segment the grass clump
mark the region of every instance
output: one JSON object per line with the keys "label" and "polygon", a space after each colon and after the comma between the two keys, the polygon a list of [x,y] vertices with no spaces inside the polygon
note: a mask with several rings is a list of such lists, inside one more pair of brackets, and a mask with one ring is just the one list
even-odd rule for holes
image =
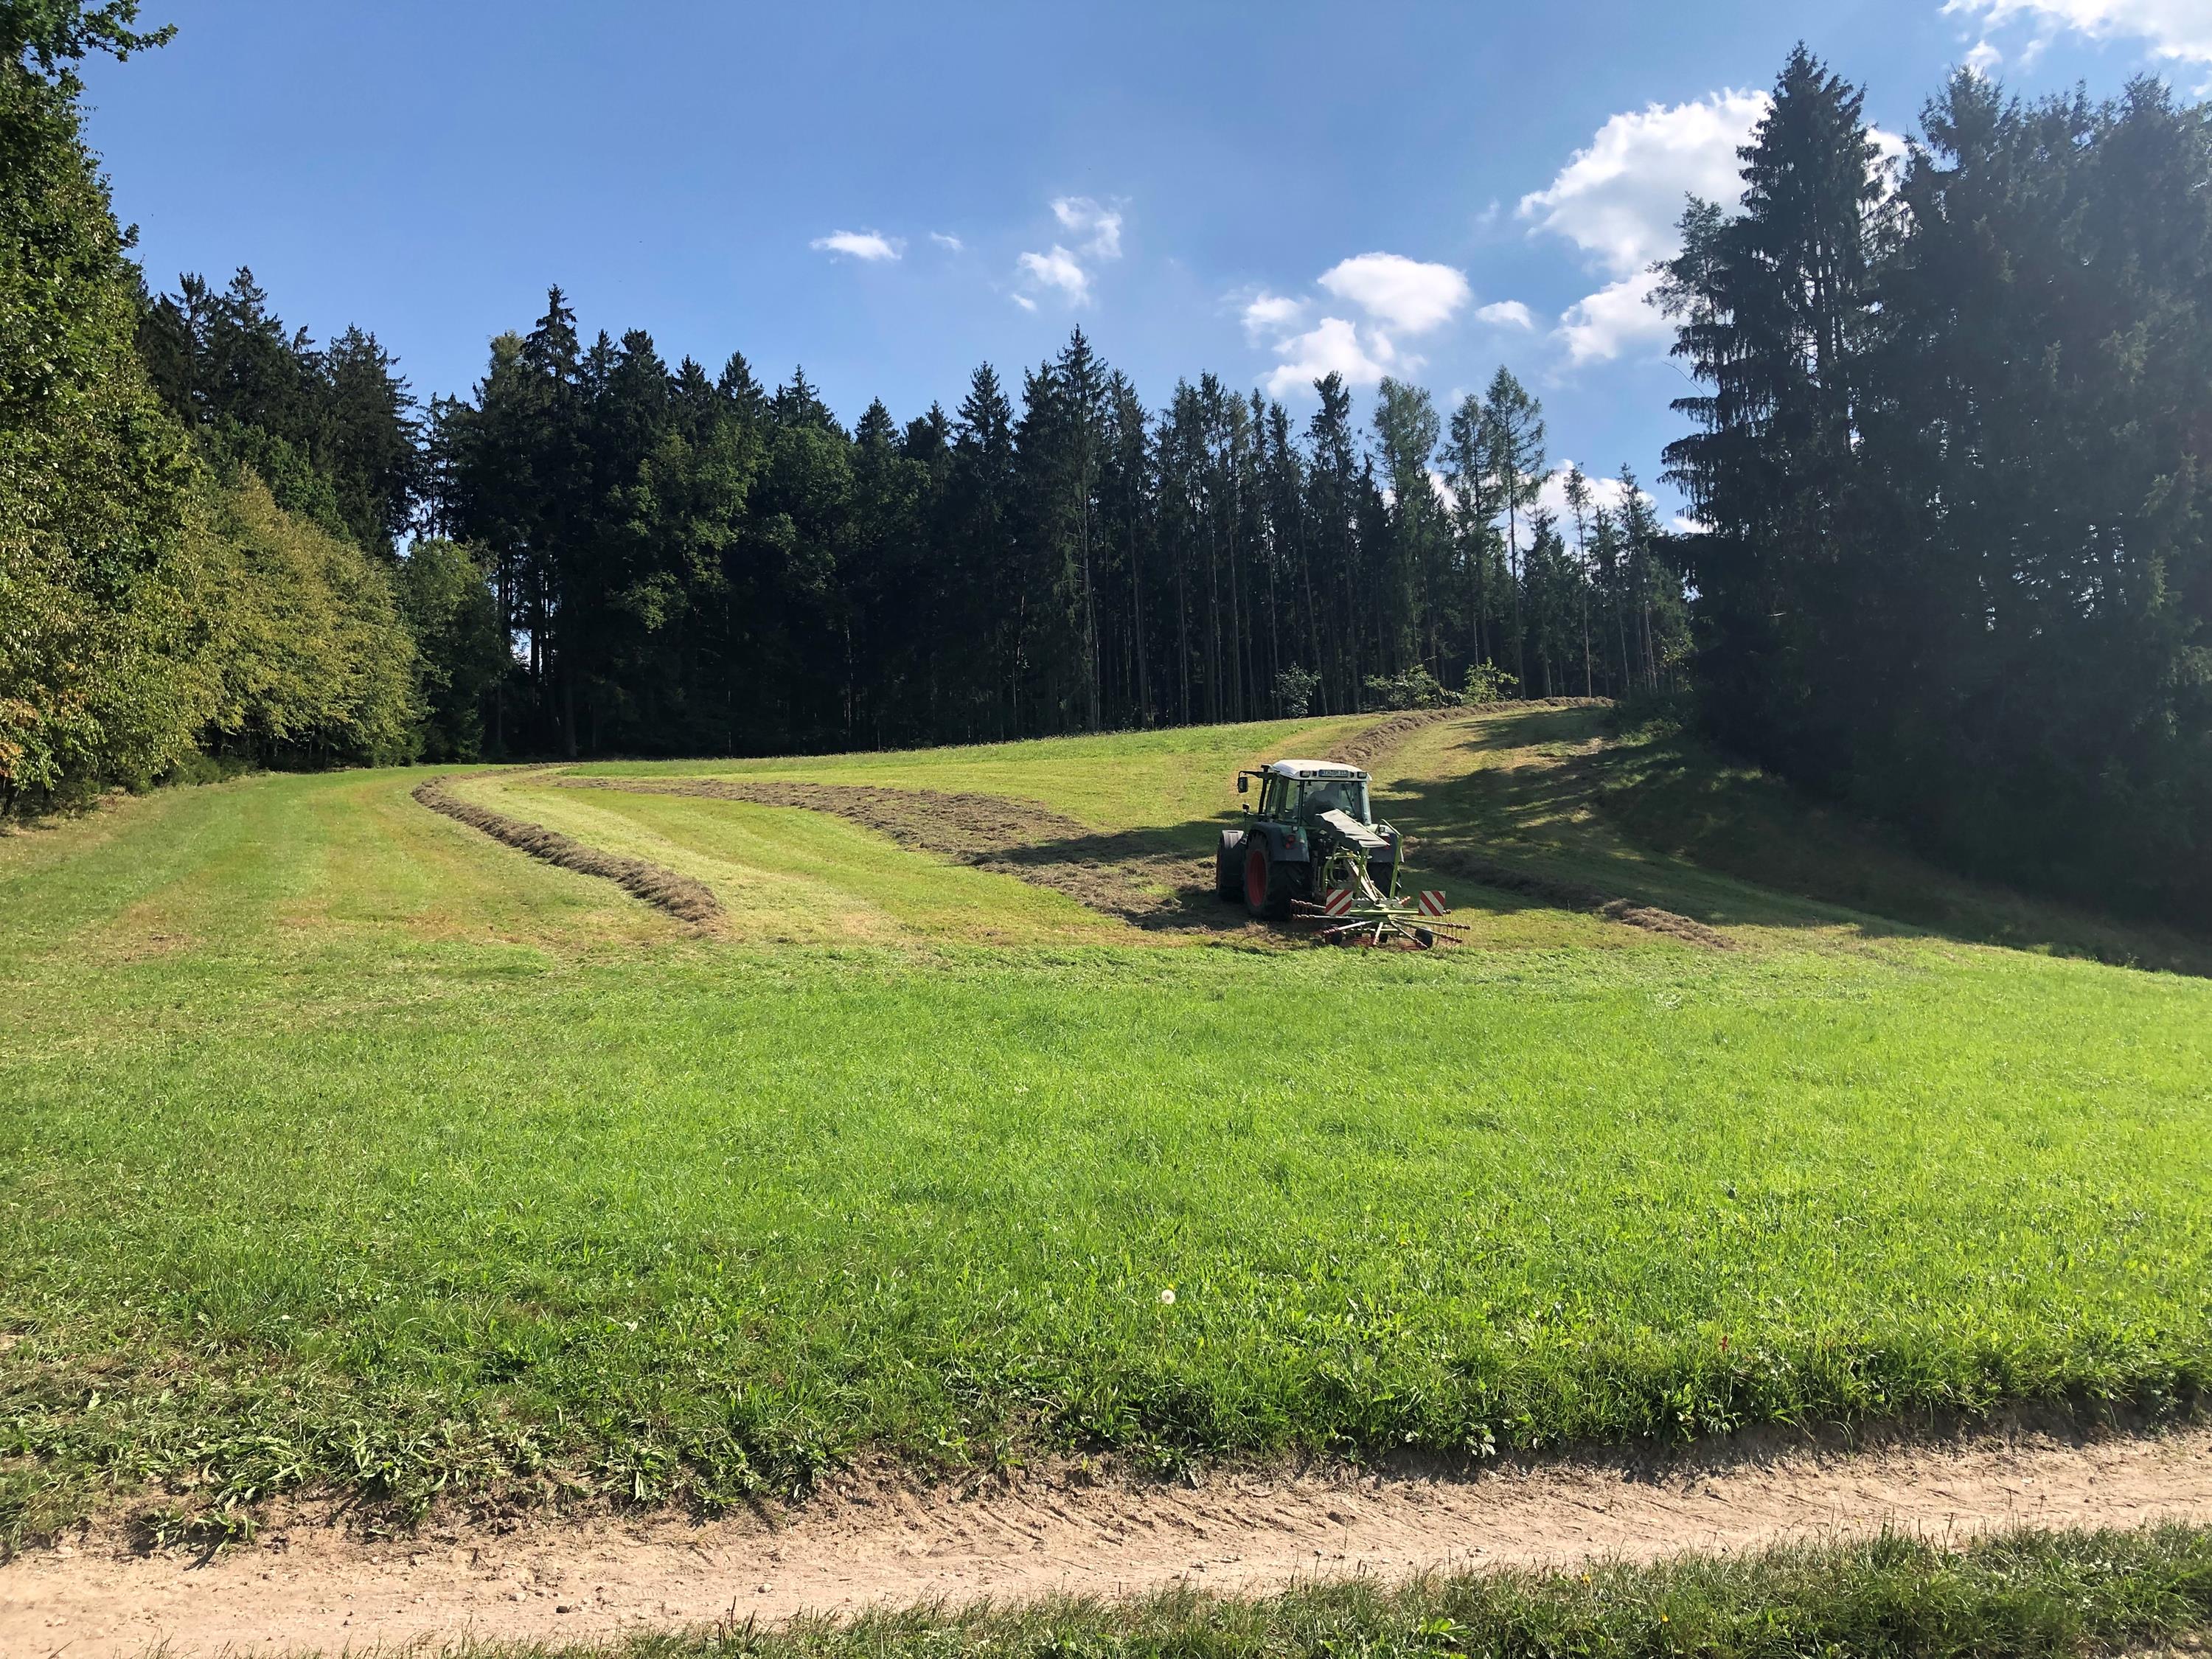
{"label": "grass clump", "polygon": [[[745,1626],[638,1637],[611,1650],[633,1659],[2069,1659],[2196,1640],[2212,1619],[2212,1538],[2201,1529],[2171,1528],[2085,1534],[2020,1533],[1954,1547],[1899,1534],[1844,1547],[1802,1547],[1735,1559],[1686,1559],[1654,1565],[1429,1577],[1395,1588],[1364,1580],[1309,1588],[1263,1600],[1218,1597],[1186,1589],[1129,1605],[1068,1600],[1031,1607],[887,1611],[769,1632]],[[488,1650],[518,1658],[578,1650],[520,1645]]]}

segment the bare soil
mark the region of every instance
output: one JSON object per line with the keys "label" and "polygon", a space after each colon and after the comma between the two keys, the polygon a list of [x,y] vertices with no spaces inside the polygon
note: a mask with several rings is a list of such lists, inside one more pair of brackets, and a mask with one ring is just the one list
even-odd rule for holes
{"label": "bare soil", "polygon": [[[1188,847],[1187,829],[1099,832],[1034,803],[981,793],[781,780],[664,779],[590,776],[558,779],[562,787],[718,799],[830,813],[887,836],[901,847],[1005,874],[1061,892],[1087,907],[1152,931],[1234,935],[1254,945],[1281,943],[1281,932],[1249,921],[1240,907],[1224,906],[1214,895],[1212,846]],[[1463,707],[1391,714],[1358,732],[1325,757],[1370,770],[1417,730],[1468,713]]]}
{"label": "bare soil", "polygon": [[557,866],[612,880],[644,902],[694,925],[704,926],[721,917],[722,908],[711,890],[702,883],[651,862],[595,848],[549,828],[512,817],[452,795],[441,777],[419,785],[411,793],[419,803]]}
{"label": "bare soil", "polygon": [[1680,914],[1606,893],[1596,888],[1446,848],[1425,848],[1420,854],[1429,866],[1441,872],[1462,876],[1488,888],[1524,895],[1565,909],[1585,911],[1613,921],[1660,933],[1710,949],[1725,951],[1736,948],[1734,941],[1716,929]]}
{"label": "bare soil", "polygon": [[409,1538],[362,1542],[336,1512],[303,1512],[217,1557],[128,1553],[120,1527],[0,1566],[0,1654],[107,1659],[167,1642],[167,1656],[295,1651],[501,1638],[586,1641],[644,1629],[853,1611],[869,1605],[1139,1594],[1183,1582],[1254,1594],[1317,1577],[1645,1559],[1690,1552],[1736,1552],[1894,1529],[1953,1538],[2017,1526],[2074,1529],[2212,1520],[2212,1430],[2194,1426],[2156,1435],[2091,1438],[2022,1429],[1932,1444],[1904,1439],[1862,1449],[1783,1444],[1772,1434],[1660,1462],[1631,1456],[1505,1465],[1479,1474],[1319,1473],[1218,1474],[1191,1485],[1094,1479],[1080,1466],[926,1490],[892,1481],[836,1485],[793,1514],[763,1511],[700,1525],[673,1516],[532,1521],[506,1531],[430,1524]]}
{"label": "bare soil", "polygon": [[1087,907],[1151,929],[1240,933],[1247,931],[1242,911],[1229,912],[1212,897],[1211,859],[1174,846],[1175,831],[1100,832],[1034,804],[988,794],[777,780],[715,780],[586,777],[560,779],[563,787],[685,795],[815,811],[838,816],[891,837],[898,845],[1061,891]]}

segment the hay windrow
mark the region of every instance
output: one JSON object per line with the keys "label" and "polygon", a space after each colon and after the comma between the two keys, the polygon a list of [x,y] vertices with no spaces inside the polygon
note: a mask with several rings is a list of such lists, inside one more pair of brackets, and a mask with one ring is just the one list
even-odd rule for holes
{"label": "hay windrow", "polygon": [[1718,931],[1687,917],[1560,878],[1504,865],[1449,848],[1424,849],[1422,856],[1428,867],[1443,873],[1460,876],[1495,890],[1522,895],[1562,908],[1588,912],[1613,921],[1655,932],[1713,950],[1728,951],[1736,948],[1734,941]]}
{"label": "hay windrow", "polygon": [[1092,909],[1155,930],[1203,925],[1203,932],[1224,931],[1210,892],[1211,864],[1191,854],[1160,849],[1157,832],[1101,833],[1036,804],[981,793],[775,780],[666,779],[586,777],[560,779],[562,787],[700,797],[831,814],[886,836],[900,847],[1060,891]]}
{"label": "hay windrow", "polygon": [[1431,726],[1455,719],[1505,714],[1534,708],[1610,707],[1607,699],[1565,696],[1456,704],[1436,708],[1408,710],[1393,714],[1359,731],[1347,742],[1336,747],[1324,758],[1372,772],[1413,733]]}
{"label": "hay windrow", "polygon": [[565,869],[614,881],[639,899],[695,926],[710,923],[722,915],[720,902],[703,883],[648,861],[592,848],[557,831],[505,815],[458,798],[447,790],[442,777],[419,785],[412,793],[419,803],[541,860]]}
{"label": "hay windrow", "polygon": [[1358,732],[1347,742],[1335,747],[1325,758],[1336,763],[1359,768],[1372,773],[1380,761],[1396,750],[1413,733],[1436,723],[1479,712],[1479,707],[1455,706],[1437,708],[1409,710],[1394,714]]}

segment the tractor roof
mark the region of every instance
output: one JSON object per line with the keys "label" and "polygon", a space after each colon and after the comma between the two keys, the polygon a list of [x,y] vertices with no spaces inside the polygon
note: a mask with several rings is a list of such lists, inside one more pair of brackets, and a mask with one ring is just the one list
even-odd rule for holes
{"label": "tractor roof", "polygon": [[1283,759],[1271,763],[1264,769],[1276,775],[1295,780],[1331,779],[1367,781],[1369,775],[1362,769],[1334,762],[1314,760]]}

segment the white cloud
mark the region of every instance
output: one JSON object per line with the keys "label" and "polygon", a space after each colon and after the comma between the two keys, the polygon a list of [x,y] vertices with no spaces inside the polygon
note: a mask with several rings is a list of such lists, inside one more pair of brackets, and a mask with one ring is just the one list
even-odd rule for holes
{"label": "white cloud", "polygon": [[1984,38],[1966,53],[1966,65],[1977,75],[1986,77],[1991,70],[2002,63],[2003,52]]}
{"label": "white cloud", "polygon": [[1027,312],[1035,312],[1037,308],[1036,301],[1028,296],[1018,292],[1010,296],[1015,303]]}
{"label": "white cloud", "polygon": [[1089,197],[1065,197],[1054,199],[1050,206],[1060,225],[1073,234],[1090,238],[1082,246],[1081,252],[1104,260],[1121,257],[1120,238],[1124,217],[1118,209],[1106,207]]}
{"label": "white cloud", "polygon": [[1281,342],[1275,349],[1285,361],[1270,374],[1266,383],[1269,394],[1278,398],[1309,391],[1313,381],[1332,373],[1340,374],[1349,386],[1369,386],[1379,381],[1385,374],[1410,366],[1399,357],[1389,338],[1376,331],[1359,329],[1352,320],[1324,316],[1312,330]]}
{"label": "white cloud", "polygon": [[[1018,280],[1030,288],[1032,295],[1043,291],[1057,292],[1069,305],[1081,306],[1091,303],[1091,273],[1085,260],[1111,260],[1120,257],[1122,215],[1118,208],[1109,208],[1087,197],[1061,197],[1050,203],[1055,219],[1064,229],[1089,238],[1073,250],[1056,241],[1047,252],[1024,252],[1017,259]],[[1034,298],[1018,295],[1029,309],[1035,309]]]}
{"label": "white cloud", "polygon": [[1656,344],[1671,337],[1667,319],[1646,301],[1656,283],[1646,268],[1677,252],[1684,198],[1691,193],[1732,210],[1741,199],[1741,163],[1737,152],[1771,101],[1765,92],[1724,89],[1700,100],[1615,114],[1601,126],[1588,146],[1576,151],[1546,188],[1523,196],[1516,212],[1532,231],[1561,236],[1579,249],[1595,270],[1613,279],[1564,311],[1553,333],[1574,366],[1614,360],[1632,348]]}
{"label": "white cloud", "polygon": [[866,262],[896,261],[902,257],[905,243],[902,239],[887,238],[874,230],[858,232],[842,229],[812,240],[809,245],[813,250],[855,258]]}
{"label": "white cloud", "polygon": [[1361,307],[1366,320],[1323,315],[1309,328],[1304,325],[1321,302],[1257,289],[1241,296],[1241,316],[1247,337],[1255,344],[1268,343],[1281,360],[1264,381],[1268,392],[1278,397],[1307,392],[1312,381],[1335,372],[1351,386],[1373,386],[1387,374],[1410,374],[1425,361],[1400,349],[1398,337],[1431,331],[1454,316],[1472,297],[1464,275],[1451,267],[1380,252],[1345,258],[1316,279],[1322,289]]}
{"label": "white cloud", "polygon": [[[2068,28],[2100,42],[2119,37],[2142,40],[2158,58],[2212,65],[2212,9],[2201,0],[1948,0],[1942,11],[1980,18],[1986,30],[2026,21],[2046,38],[2057,28]],[[1969,57],[1970,64],[1986,49],[1994,53],[1985,39]]]}
{"label": "white cloud", "polygon": [[1024,276],[1039,287],[1059,290],[1072,305],[1087,304],[1091,297],[1088,273],[1066,248],[1056,244],[1047,253],[1023,252],[1017,264]]}
{"label": "white cloud", "polygon": [[963,250],[964,244],[957,235],[933,231],[928,234],[932,241],[956,253]]}
{"label": "white cloud", "polygon": [[1516,213],[1533,228],[1565,237],[1613,276],[1626,275],[1673,252],[1686,193],[1733,207],[1741,197],[1738,150],[1771,101],[1765,93],[1723,90],[1705,99],[1614,115],[1600,128],[1589,146],[1575,153],[1547,188],[1522,197]]}
{"label": "white cloud", "polygon": [[1619,279],[1580,301],[1563,313],[1553,335],[1565,347],[1573,366],[1616,359],[1631,345],[1670,340],[1673,330],[1668,319],[1648,301],[1659,279],[1651,273],[1640,271]]}
{"label": "white cloud", "polygon": [[1416,261],[1401,255],[1377,252],[1346,258],[1320,276],[1319,284],[1340,298],[1353,301],[1382,324],[1405,333],[1421,333],[1447,320],[1471,295],[1465,276],[1449,265]]}
{"label": "white cloud", "polygon": [[1256,343],[1269,336],[1279,337],[1302,319],[1307,307],[1304,301],[1273,294],[1262,289],[1253,295],[1242,307],[1242,321],[1248,338]]}
{"label": "white cloud", "polygon": [[1493,327],[1511,327],[1527,331],[1534,328],[1534,319],[1528,307],[1519,301],[1504,301],[1480,307],[1474,314],[1479,320]]}

